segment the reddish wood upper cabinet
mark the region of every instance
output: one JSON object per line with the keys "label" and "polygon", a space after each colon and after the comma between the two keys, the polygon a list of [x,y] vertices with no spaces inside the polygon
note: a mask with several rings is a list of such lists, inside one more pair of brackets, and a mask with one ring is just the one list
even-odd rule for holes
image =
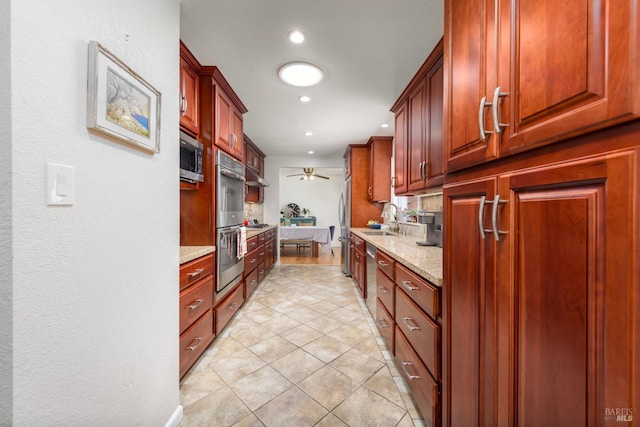
{"label": "reddish wood upper cabinet", "polygon": [[396,114],[395,127],[396,142],[394,150],[394,194],[421,194],[431,187],[442,185],[444,181],[443,168],[444,159],[443,150],[443,40],[440,41],[413,78],[391,109]]}
{"label": "reddish wood upper cabinet", "polygon": [[374,136],[369,139],[368,143],[370,151],[370,165],[368,177],[368,200],[378,202],[386,202],[390,201],[391,193],[391,164],[393,137],[386,137]]}
{"label": "reddish wood upper cabinet", "polygon": [[447,170],[455,170],[558,141],[640,117],[640,62],[637,58],[637,47],[640,42],[640,9],[631,1],[594,1],[558,3],[552,0],[483,0],[447,0],[445,4],[445,66],[446,154]]}
{"label": "reddish wood upper cabinet", "polygon": [[211,123],[211,129],[202,130],[208,134],[206,136],[212,140],[213,144],[238,160],[244,163],[243,124],[243,114],[248,111],[216,66],[203,66],[201,70],[201,88],[203,110],[202,114],[210,114],[211,118],[207,118]]}
{"label": "reddish wood upper cabinet", "polygon": [[[639,398],[631,392],[639,385],[636,369],[638,358],[628,348],[639,345],[637,325],[633,326],[636,309],[628,302],[640,293],[638,278],[638,189],[628,181],[639,176],[637,148],[551,163],[579,149],[576,145],[561,151],[521,160],[527,167],[445,186],[445,247],[446,254],[443,317],[444,332],[443,393],[445,425],[607,425],[606,408],[635,407]],[[638,137],[633,135],[592,138],[592,148]]]}
{"label": "reddish wood upper cabinet", "polygon": [[371,166],[370,161],[370,147],[367,145],[349,145],[344,155],[345,161],[351,171],[351,207],[350,212],[351,216],[350,221],[351,227],[365,227],[369,220],[379,221],[382,211],[383,204],[369,201],[369,175]]}
{"label": "reddish wood upper cabinet", "polygon": [[[262,179],[264,176],[264,164],[265,154],[245,135],[243,135],[243,139],[245,146],[246,172],[247,182],[252,181],[251,174],[256,175]],[[246,187],[245,202],[254,203],[262,203],[264,200],[264,187],[261,185],[258,186],[248,185]]]}
{"label": "reddish wood upper cabinet", "polygon": [[182,42],[180,42],[180,124],[182,129],[195,136],[199,134],[199,77],[198,72],[200,65],[196,59]]}

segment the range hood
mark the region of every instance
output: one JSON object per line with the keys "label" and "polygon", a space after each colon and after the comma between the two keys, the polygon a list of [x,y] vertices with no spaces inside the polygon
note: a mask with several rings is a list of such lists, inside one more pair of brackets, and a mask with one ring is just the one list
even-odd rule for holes
{"label": "range hood", "polygon": [[247,168],[245,169],[246,181],[246,185],[256,187],[267,187],[270,185],[269,184],[265,179],[260,177],[254,172],[251,169]]}

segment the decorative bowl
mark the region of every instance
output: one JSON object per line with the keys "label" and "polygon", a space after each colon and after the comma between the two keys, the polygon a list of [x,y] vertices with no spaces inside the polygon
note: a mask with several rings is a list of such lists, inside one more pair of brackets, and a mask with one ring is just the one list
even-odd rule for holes
{"label": "decorative bowl", "polygon": [[377,224],[378,223],[374,224],[367,224],[368,227],[372,229],[379,229],[381,228],[381,224]]}

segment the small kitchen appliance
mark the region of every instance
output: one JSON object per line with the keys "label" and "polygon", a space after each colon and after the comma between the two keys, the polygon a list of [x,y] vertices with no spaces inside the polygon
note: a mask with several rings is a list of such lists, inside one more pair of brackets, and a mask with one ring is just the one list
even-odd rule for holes
{"label": "small kitchen appliance", "polygon": [[442,247],[442,225],[443,219],[441,211],[430,211],[420,210],[417,215],[418,223],[425,224],[425,239],[422,241],[416,241],[416,244],[423,246],[435,246]]}

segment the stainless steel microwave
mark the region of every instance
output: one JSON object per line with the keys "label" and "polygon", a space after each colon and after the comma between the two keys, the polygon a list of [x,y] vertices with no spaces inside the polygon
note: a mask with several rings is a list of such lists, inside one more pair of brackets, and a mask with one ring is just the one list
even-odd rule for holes
{"label": "stainless steel microwave", "polygon": [[180,179],[189,182],[204,182],[203,165],[203,145],[191,136],[181,131],[180,134]]}

